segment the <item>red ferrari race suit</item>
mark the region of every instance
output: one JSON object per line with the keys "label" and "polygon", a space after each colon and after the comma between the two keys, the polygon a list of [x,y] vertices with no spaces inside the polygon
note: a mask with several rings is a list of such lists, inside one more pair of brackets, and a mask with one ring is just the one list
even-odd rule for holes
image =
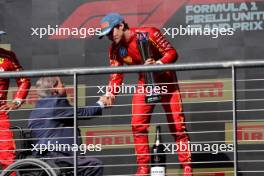
{"label": "red ferrari race suit", "polygon": [[[110,59],[110,66],[122,66],[123,64],[132,65],[140,65],[144,64],[141,58],[140,53],[137,47],[137,41],[136,32],[149,32],[150,50],[152,54],[151,58],[155,59],[159,64],[166,64],[175,62],[177,58],[177,54],[175,50],[158,29],[144,27],[146,28],[133,28],[129,29],[131,36],[126,44],[123,43],[118,45],[113,43],[110,47],[109,55]],[[154,104],[146,104],[145,101],[146,92],[139,91],[139,87],[144,85],[144,75],[140,72],[137,88],[132,101],[132,128],[134,139],[135,150],[137,155],[137,162],[139,167],[149,165],[150,160],[149,151],[148,131],[151,115],[154,108]],[[181,143],[187,145],[189,139],[184,122],[185,118],[183,113],[180,94],[178,86],[175,72],[171,71],[166,71],[164,72],[154,73],[155,82],[163,84],[167,86],[168,94],[162,94],[162,105],[165,111],[170,130],[175,139],[175,140],[178,145]],[[122,84],[123,74],[118,73],[110,76],[108,91],[114,95],[118,93],[117,87]],[[186,166],[188,162],[191,162],[191,153],[187,149],[184,151],[178,151],[178,156],[179,160],[183,166]]]}
{"label": "red ferrari race suit", "polygon": [[[0,111],[0,162],[2,166],[2,169],[4,169],[8,166],[13,163],[15,158],[15,154],[14,150],[15,148],[15,144],[13,140],[13,134],[11,130],[10,129],[10,125],[9,118],[5,111]],[[13,71],[18,71],[22,69],[22,68],[16,58],[16,56],[13,52],[5,50],[1,48],[0,49],[0,72]],[[16,81],[18,86],[18,90],[14,96],[14,100],[22,102],[26,97],[28,93],[29,87],[30,89],[30,80],[27,78],[17,78]],[[0,78],[0,107],[7,103],[7,96],[9,84],[9,79],[7,78]]]}

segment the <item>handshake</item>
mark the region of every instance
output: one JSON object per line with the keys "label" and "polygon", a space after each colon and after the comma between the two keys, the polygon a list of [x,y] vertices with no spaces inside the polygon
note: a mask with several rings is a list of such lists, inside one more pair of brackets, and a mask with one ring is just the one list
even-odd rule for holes
{"label": "handshake", "polygon": [[98,101],[99,103],[100,105],[100,103],[104,105],[104,107],[108,107],[108,108],[112,106],[114,102],[115,98],[115,96],[114,95],[106,94],[102,96],[101,96]]}

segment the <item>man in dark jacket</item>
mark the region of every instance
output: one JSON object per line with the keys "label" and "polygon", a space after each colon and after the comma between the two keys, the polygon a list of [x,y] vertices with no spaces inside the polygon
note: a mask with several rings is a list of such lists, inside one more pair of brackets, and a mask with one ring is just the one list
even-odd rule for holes
{"label": "man in dark jacket", "polygon": [[[35,109],[31,112],[29,122],[29,128],[32,130],[31,135],[33,139],[38,139],[33,142],[32,146],[34,146],[33,155],[37,157],[43,157],[54,158],[54,163],[58,165],[63,164],[67,166],[73,167],[74,160],[73,159],[73,147],[83,145],[79,139],[76,145],[74,142],[74,135],[73,122],[74,110],[72,106],[70,105],[66,95],[66,91],[60,77],[43,77],[38,80],[36,86],[38,95],[42,98],[37,103]],[[93,175],[94,176],[99,176],[103,174],[102,162],[97,159],[88,157],[80,154],[80,150],[75,149],[78,153],[78,167],[78,175],[83,176]],[[80,108],[77,110],[78,116],[86,116],[101,115],[103,107],[109,105],[107,97],[101,97],[97,103],[91,107]],[[79,129],[76,134],[80,136]],[[52,144],[54,150],[50,150]],[[57,146],[61,145],[65,146],[62,148]]]}

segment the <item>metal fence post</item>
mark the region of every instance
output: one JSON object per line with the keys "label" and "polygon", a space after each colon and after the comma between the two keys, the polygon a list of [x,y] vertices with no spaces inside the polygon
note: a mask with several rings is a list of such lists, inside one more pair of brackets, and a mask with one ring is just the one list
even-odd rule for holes
{"label": "metal fence post", "polygon": [[[77,75],[78,76],[76,72],[74,72],[74,81],[73,79],[74,83],[74,144],[78,144],[77,123],[78,114],[77,116],[78,101],[78,79]],[[74,176],[78,176],[78,171],[77,152],[78,151],[74,150]]]}
{"label": "metal fence post", "polygon": [[236,70],[235,65],[232,65],[232,89],[233,105],[233,137],[234,153],[234,176],[237,176],[238,172],[237,170],[238,164],[238,160],[237,143],[237,114],[236,109],[237,111],[236,96]]}

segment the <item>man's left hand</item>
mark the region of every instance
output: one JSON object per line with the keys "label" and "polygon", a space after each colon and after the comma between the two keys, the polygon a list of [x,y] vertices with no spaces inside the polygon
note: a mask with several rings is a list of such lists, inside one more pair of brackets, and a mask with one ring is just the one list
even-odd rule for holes
{"label": "man's left hand", "polygon": [[19,106],[17,104],[13,103],[8,103],[4,105],[3,104],[0,108],[0,111],[6,111],[6,115],[7,114],[11,111],[19,108]]}

